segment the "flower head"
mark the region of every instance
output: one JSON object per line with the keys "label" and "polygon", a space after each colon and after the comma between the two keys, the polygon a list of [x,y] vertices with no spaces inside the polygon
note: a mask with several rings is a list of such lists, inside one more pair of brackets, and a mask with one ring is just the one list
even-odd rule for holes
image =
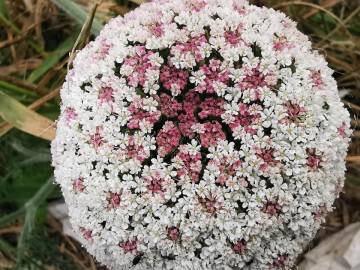
{"label": "flower head", "polygon": [[344,180],[345,158],[351,132],[349,114],[340,102],[335,82],[324,58],[311,49],[309,40],[295,28],[295,23],[280,12],[251,5],[245,0],[154,0],[142,5],[122,18],[115,18],[106,26],[98,38],[77,54],[74,65],[61,91],[62,108],[52,149],[56,181],[60,184],[69,208],[72,223],[82,237],[83,243],[96,258],[111,269],[239,269],[246,265],[246,269],[290,269],[301,251],[311,240],[341,189]]}

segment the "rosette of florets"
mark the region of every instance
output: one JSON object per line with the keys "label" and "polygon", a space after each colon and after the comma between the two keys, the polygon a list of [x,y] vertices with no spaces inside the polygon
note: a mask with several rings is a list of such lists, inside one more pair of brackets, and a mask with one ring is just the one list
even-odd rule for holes
{"label": "rosette of florets", "polygon": [[346,154],[350,135],[350,118],[339,98],[336,83],[322,55],[312,49],[308,38],[297,30],[295,23],[280,12],[251,5],[241,0],[162,0],[144,4],[124,17],[111,20],[98,37],[78,53],[61,91],[62,105],[52,149],[56,180],[60,184],[69,209],[72,225],[91,254],[111,269],[286,269],[292,266],[296,258],[313,237],[343,186]]}

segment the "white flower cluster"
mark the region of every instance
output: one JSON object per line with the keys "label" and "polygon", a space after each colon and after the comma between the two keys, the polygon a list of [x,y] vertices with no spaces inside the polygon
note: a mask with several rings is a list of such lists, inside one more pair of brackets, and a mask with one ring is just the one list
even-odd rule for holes
{"label": "white flower cluster", "polygon": [[339,99],[336,83],[324,58],[312,49],[308,38],[298,31],[294,22],[283,14],[270,9],[253,6],[242,0],[158,0],[142,5],[122,18],[114,18],[104,29],[98,38],[78,54],[61,92],[62,106],[52,150],[56,181],[60,184],[69,209],[73,227],[83,238],[83,243],[96,258],[111,269],[175,269],[288,269],[313,237],[343,186],[346,154],[350,135],[350,118]]}

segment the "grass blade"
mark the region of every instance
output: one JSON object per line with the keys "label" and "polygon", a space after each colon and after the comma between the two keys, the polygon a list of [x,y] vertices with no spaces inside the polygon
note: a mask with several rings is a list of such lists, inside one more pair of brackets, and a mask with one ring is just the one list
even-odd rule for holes
{"label": "grass blade", "polygon": [[[0,0],[0,22],[1,22],[8,27],[17,34],[21,34],[22,31],[9,19],[8,13],[6,8],[6,4],[4,0]],[[43,55],[43,50],[40,46],[30,39],[29,40],[29,45],[33,47],[39,54]]]}
{"label": "grass blade", "polygon": [[6,18],[8,18],[8,15],[5,3],[5,0],[0,0],[0,12],[1,16],[2,16]]}
{"label": "grass blade", "polygon": [[[23,260],[26,255],[26,251],[29,237],[33,231],[36,221],[36,216],[39,208],[42,204],[54,190],[55,186],[53,183],[54,179],[52,175],[48,180],[37,192],[30,200],[25,203],[25,205],[18,210],[4,217],[0,218],[0,227],[4,226],[13,221],[20,216],[25,213],[25,219],[22,231],[21,232],[18,241],[16,253],[16,269],[21,269],[21,264]],[[0,247],[3,249],[6,242],[4,242]]]}
{"label": "grass blade", "polygon": [[15,248],[14,248],[6,242],[4,240],[0,239],[0,251],[2,252],[10,258],[13,259],[16,257],[14,255],[16,251],[15,252]]}
{"label": "grass blade", "polygon": [[54,178],[52,175],[47,181],[32,198],[25,204],[25,208],[34,207],[39,207],[48,197],[53,191],[55,188],[54,182]]}
{"label": "grass blade", "polygon": [[98,3],[96,3],[92,5],[90,12],[80,32],[79,36],[78,36],[72,49],[69,57],[68,66],[68,73],[71,64],[75,57],[75,51],[81,49],[85,46],[86,42],[90,35],[91,28],[93,24],[95,16],[96,11],[98,6]]}
{"label": "grass blade", "polygon": [[[36,110],[46,103],[47,102],[59,95],[60,89],[61,88],[56,88],[58,89],[53,90],[46,95],[37,100],[30,105],[29,104],[28,109],[32,110]],[[5,122],[0,124],[0,137],[4,135],[14,127],[10,124]]]}
{"label": "grass blade", "polygon": [[[343,1],[341,0],[324,0],[326,1],[322,1],[321,6],[327,9],[331,8],[332,7],[341,2]],[[303,15],[303,19],[306,19],[316,14],[318,11],[317,9],[313,8],[305,14]]]}
{"label": "grass blade", "polygon": [[11,213],[4,216],[0,218],[0,228],[3,227],[17,219],[17,218],[21,216],[25,213],[26,209],[23,207],[16,211],[12,212]]}
{"label": "grass blade", "polygon": [[36,93],[23,88],[5,81],[0,80],[0,88],[5,91],[12,92],[20,94],[23,94],[31,96],[37,96],[37,94]]}
{"label": "grass blade", "polygon": [[15,127],[23,131],[38,137],[48,140],[52,140],[55,136],[55,130],[53,122],[47,118],[31,110],[19,102],[15,99],[1,92],[0,93],[0,115],[3,119],[11,124]]}
{"label": "grass blade", "polygon": [[71,49],[72,48],[75,41],[77,35],[73,34],[59,45],[57,49],[44,59],[43,63],[36,69],[30,74],[27,80],[28,82],[33,83],[37,81],[49,70],[57,64],[64,55],[68,53]]}
{"label": "grass blade", "polygon": [[[52,2],[65,12],[71,17],[81,26],[85,23],[87,16],[87,12],[79,5],[75,3],[71,0],[51,0],[51,2]],[[94,21],[91,29],[91,33],[95,35],[98,35],[103,27],[103,26],[100,20],[94,17]]]}
{"label": "grass blade", "polygon": [[32,206],[28,208],[25,215],[25,219],[22,230],[18,239],[16,257],[17,267],[19,267],[23,261],[26,251],[29,237],[33,230],[35,225],[35,220],[37,209],[37,208]]}
{"label": "grass blade", "polygon": [[17,219],[17,218],[21,216],[29,210],[34,208],[37,209],[48,197],[54,190],[55,189],[54,180],[54,179],[52,175],[47,181],[37,192],[37,193],[20,208],[18,210],[11,213],[0,218],[0,228],[5,226]]}
{"label": "grass blade", "polygon": [[11,84],[21,88],[29,90],[36,93],[40,95],[43,95],[49,92],[44,89],[39,88],[37,85],[30,83],[24,80],[18,78],[14,76],[10,76],[2,74],[0,74],[0,80]]}

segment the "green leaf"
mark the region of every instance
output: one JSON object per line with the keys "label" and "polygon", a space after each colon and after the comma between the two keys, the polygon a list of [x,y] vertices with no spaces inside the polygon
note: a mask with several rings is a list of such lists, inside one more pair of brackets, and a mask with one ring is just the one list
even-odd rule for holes
{"label": "green leaf", "polygon": [[[0,138],[0,164],[0,216],[2,215],[1,211],[7,212],[11,210],[6,207],[2,209],[2,206],[10,205],[19,207],[23,205],[35,194],[46,181],[53,172],[53,169],[50,165],[50,151],[48,142],[17,130],[13,130],[13,132],[4,137]],[[52,193],[51,198],[57,198],[61,197],[61,194]]]}
{"label": "green leaf", "polygon": [[[14,168],[9,169],[8,179],[3,179],[0,188],[2,189],[0,195],[0,203],[4,202],[13,204],[22,205],[31,198],[44,183],[44,179],[47,179],[51,173],[51,167],[49,166],[50,162],[46,162],[48,163],[36,164],[36,170],[34,170],[34,166],[25,163],[26,167]],[[23,164],[20,165],[24,166]],[[16,196],[13,195],[16,194]]]}
{"label": "green leaf", "polygon": [[[0,218],[0,227],[3,227],[7,225],[15,220],[25,213],[29,211],[33,211],[40,207],[43,202],[47,199],[54,190],[55,189],[55,185],[53,184],[54,178],[50,177],[44,185],[36,192],[34,196],[30,199],[20,208],[18,210],[11,213]],[[33,218],[32,214],[29,216],[24,218]],[[29,226],[32,224],[30,223],[27,225]],[[32,221],[30,219],[28,222]]]}
{"label": "green leaf", "polygon": [[50,195],[53,191],[55,187],[54,182],[54,178],[52,175],[47,181],[38,191],[25,205],[26,210],[27,209],[31,207],[39,207]]}
{"label": "green leaf", "polygon": [[19,94],[23,94],[36,97],[37,95],[36,93],[23,88],[7,82],[3,81],[0,80],[0,88],[4,91],[13,92]]}
{"label": "green leaf", "polygon": [[52,140],[55,136],[55,129],[52,121],[45,117],[29,109],[15,99],[9,96],[2,92],[0,92],[0,117],[15,127],[23,131],[38,137],[48,140]]}
{"label": "green leaf", "polygon": [[46,57],[41,65],[30,74],[27,80],[28,81],[32,83],[33,83],[39,80],[43,75],[57,64],[64,56],[66,54],[70,51],[73,46],[77,36],[77,33],[74,33],[68,38],[60,44],[56,50],[52,52]]}
{"label": "green leaf", "polygon": [[[71,0],[51,0],[52,2],[65,12],[71,17],[81,26],[85,23],[87,16],[87,12],[84,10],[85,9]],[[91,33],[95,35],[98,35],[103,27],[103,25],[99,19],[95,18],[94,17],[93,25],[92,23]]]}

